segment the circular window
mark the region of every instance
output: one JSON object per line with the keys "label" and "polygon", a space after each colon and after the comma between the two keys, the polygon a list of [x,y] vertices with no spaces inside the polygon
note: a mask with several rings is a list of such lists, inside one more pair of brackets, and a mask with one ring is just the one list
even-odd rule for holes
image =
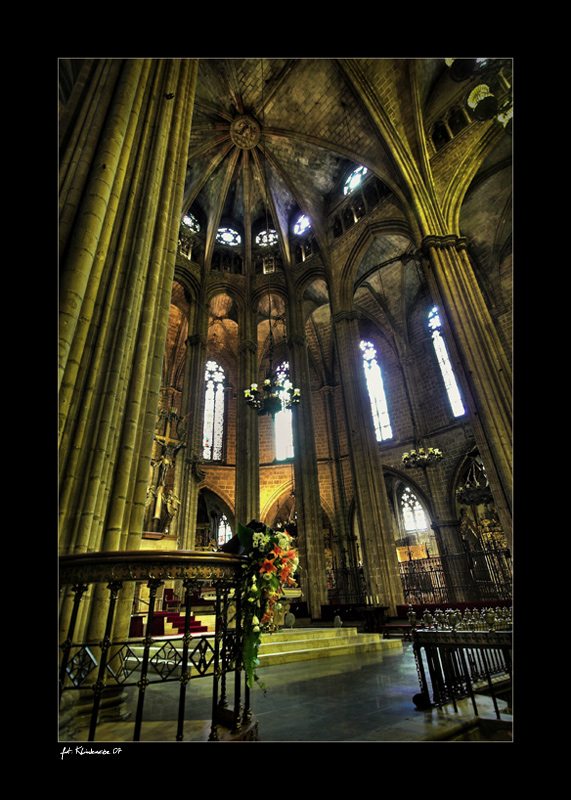
{"label": "circular window", "polygon": [[311,223],[309,219],[306,215],[302,215],[298,220],[294,226],[294,234],[299,235],[303,233],[311,227]]}
{"label": "circular window", "polygon": [[194,232],[200,232],[200,225],[197,220],[192,213],[188,213],[183,217],[182,221],[184,225]]}
{"label": "circular window", "polygon": [[241,238],[240,234],[236,231],[230,228],[220,228],[217,232],[216,240],[218,243],[227,245],[234,246],[241,244]]}
{"label": "circular window", "polygon": [[344,185],[343,191],[346,196],[356,189],[369,169],[364,166],[360,166],[352,172],[346,181]]}
{"label": "circular window", "polygon": [[256,244],[260,246],[268,246],[275,245],[278,240],[278,233],[274,230],[271,229],[262,231],[256,236]]}

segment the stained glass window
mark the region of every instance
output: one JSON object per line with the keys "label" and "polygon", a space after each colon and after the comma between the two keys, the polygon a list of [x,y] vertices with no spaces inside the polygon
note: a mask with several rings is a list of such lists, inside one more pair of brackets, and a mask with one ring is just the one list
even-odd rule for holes
{"label": "stained glass window", "polygon": [[438,312],[437,307],[433,307],[428,316],[428,325],[431,332],[433,344],[454,416],[457,417],[464,415],[465,410],[450,360],[447,347],[441,331],[441,321]]}
{"label": "stained glass window", "polygon": [[[282,409],[275,416],[275,438],[276,460],[284,460],[293,457],[292,413],[290,409],[284,408],[282,403]],[[284,361],[276,370],[277,375],[283,382],[283,390],[293,386],[289,380],[289,363]]]}
{"label": "stained glass window", "polygon": [[217,230],[216,240],[218,243],[233,246],[240,245],[242,240],[240,234],[233,229],[229,228],[221,228]]}
{"label": "stained glass window", "polygon": [[256,243],[260,246],[268,246],[275,245],[278,240],[278,235],[276,231],[272,229],[268,229],[260,232],[256,237]]}
{"label": "stained glass window", "polygon": [[373,418],[377,442],[392,438],[392,432],[381,369],[376,356],[376,351],[371,342],[362,341],[360,345],[363,355],[363,362]]}
{"label": "stained glass window", "polygon": [[361,182],[363,178],[368,171],[367,167],[361,166],[352,172],[350,176],[347,179],[344,185],[343,193],[347,195],[354,191]]}
{"label": "stained glass window", "polygon": [[232,537],[232,531],[229,522],[224,514],[219,518],[218,529],[218,535],[217,537],[219,547],[229,541]]}
{"label": "stained glass window", "polygon": [[188,214],[183,217],[183,221],[184,225],[194,232],[200,232],[200,226],[197,219],[193,214],[189,212]]}
{"label": "stained glass window", "polygon": [[205,378],[206,383],[203,436],[203,459],[212,461],[221,460],[223,452],[224,404],[224,370],[214,361],[208,361],[206,365]]}
{"label": "stained glass window", "polygon": [[420,503],[409,487],[406,487],[402,493],[400,502],[402,515],[405,529],[407,532],[424,531],[428,529],[428,526],[425,513]]}
{"label": "stained glass window", "polygon": [[306,215],[301,215],[298,220],[294,226],[294,234],[299,235],[303,233],[311,227],[311,223],[309,219]]}

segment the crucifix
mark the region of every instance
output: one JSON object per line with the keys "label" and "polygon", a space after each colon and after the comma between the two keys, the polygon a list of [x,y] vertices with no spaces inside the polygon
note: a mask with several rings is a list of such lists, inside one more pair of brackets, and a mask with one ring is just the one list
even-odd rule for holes
{"label": "crucifix", "polygon": [[154,496],[154,507],[152,515],[152,530],[158,532],[161,527],[161,520],[164,505],[166,504],[168,517],[172,517],[169,511],[178,508],[178,500],[172,491],[169,496],[165,496],[165,487],[167,475],[175,460],[176,454],[182,447],[186,447],[186,443],[177,437],[176,425],[178,421],[178,412],[172,406],[170,410],[160,412],[158,423],[163,419],[164,423],[161,434],[156,433],[154,439],[162,448],[160,456],[155,460],[151,462],[151,479],[148,489],[148,502]]}

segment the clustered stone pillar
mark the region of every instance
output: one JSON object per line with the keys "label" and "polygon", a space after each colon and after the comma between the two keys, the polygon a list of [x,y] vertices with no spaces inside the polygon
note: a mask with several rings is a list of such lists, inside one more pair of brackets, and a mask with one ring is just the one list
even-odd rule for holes
{"label": "clustered stone pillar", "polygon": [[[88,60],[60,121],[60,212],[60,552],[65,553],[136,549],[140,546],[173,278],[198,65],[193,60],[131,59]],[[101,640],[109,598],[104,586],[85,605],[76,633],[93,641]],[[130,610],[128,599],[118,608],[115,628],[127,626]],[[62,629],[65,634],[71,606],[68,598],[63,602]]]}
{"label": "clustered stone pillar", "polygon": [[182,423],[186,447],[181,459],[184,468],[178,472],[182,476],[180,487],[181,509],[176,530],[179,550],[190,550],[194,548],[195,542],[199,490],[199,486],[204,474],[200,465],[202,460],[202,435],[204,412],[204,395],[207,346],[206,336],[208,321],[208,315],[202,304],[197,303],[193,305],[195,332],[188,337],[185,365],[185,374],[183,394],[183,419]]}
{"label": "clustered stone pillar", "polygon": [[512,380],[511,369],[468,257],[466,240],[453,236],[442,237],[430,236],[423,241],[423,250],[428,260],[427,277],[435,300],[438,304],[447,332],[447,342],[454,346],[460,358],[454,369],[463,380],[469,402],[472,408],[475,436],[486,471],[500,520],[508,541],[512,542]]}
{"label": "clustered stone pillar", "polygon": [[388,607],[390,615],[396,615],[396,605],[403,602],[402,586],[400,580],[389,506],[378,448],[373,430],[364,373],[359,351],[359,337],[358,315],[353,311],[335,313],[333,317],[334,328],[338,351],[344,408],[346,418],[356,506],[367,584],[367,592],[375,604]]}
{"label": "clustered stone pillar", "polygon": [[240,338],[238,350],[239,361],[238,368],[238,384],[236,418],[236,468],[235,491],[235,532],[239,523],[246,525],[253,519],[259,519],[260,509],[260,498],[259,431],[257,414],[246,404],[243,391],[257,381],[258,369],[257,361],[258,357],[256,321],[255,314],[248,306],[243,312],[240,328]]}
{"label": "clustered stone pillar", "polygon": [[311,386],[306,337],[292,332],[289,337],[289,344],[291,360],[291,381],[301,389],[301,400],[292,411],[292,423],[294,450],[295,504],[297,515],[298,541],[301,570],[297,577],[307,601],[310,614],[313,619],[321,619],[321,606],[327,604],[325,549],[319,487],[319,480],[311,395]]}

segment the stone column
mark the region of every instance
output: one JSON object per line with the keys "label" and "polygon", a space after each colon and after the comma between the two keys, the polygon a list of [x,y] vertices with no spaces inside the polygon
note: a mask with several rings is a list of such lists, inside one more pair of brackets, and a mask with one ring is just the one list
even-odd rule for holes
{"label": "stone column", "polygon": [[[140,548],[154,430],[158,404],[193,109],[197,62],[185,59],[87,60],[81,79],[82,91],[73,98],[61,117],[60,336],[60,552],[68,553]],[[78,637],[101,642],[109,600],[103,591],[92,591],[76,631]],[[114,630],[120,636],[127,634],[132,600],[125,591],[117,605]],[[70,612],[69,598],[63,599],[60,624],[65,632]]]}
{"label": "stone column", "polygon": [[301,401],[292,410],[292,423],[294,452],[295,506],[297,514],[298,542],[301,570],[298,578],[312,618],[321,619],[321,606],[327,604],[327,589],[325,555],[315,435],[311,397],[311,386],[306,337],[292,331],[289,337],[290,359],[290,381],[301,390]]}
{"label": "stone column", "polygon": [[260,481],[258,416],[255,411],[248,406],[244,398],[244,390],[257,380],[257,347],[252,328],[255,323],[250,313],[245,331],[241,325],[240,331],[237,399],[236,418],[236,467],[235,490],[235,509],[236,531],[239,523],[246,525],[253,519],[259,519],[260,511]]}
{"label": "stone column", "polygon": [[466,240],[453,236],[442,237],[430,236],[423,241],[423,250],[428,260],[426,272],[434,299],[438,305],[457,376],[462,382],[470,410],[476,439],[486,471],[500,520],[508,541],[512,542],[512,380],[511,369],[468,257]]}
{"label": "stone column", "polygon": [[459,520],[439,520],[431,526],[435,533],[443,566],[445,580],[450,602],[459,602],[474,599],[469,590],[472,582],[469,558],[468,554],[463,546]]}
{"label": "stone column", "polygon": [[367,584],[367,592],[374,602],[389,608],[389,615],[396,615],[396,605],[404,601],[392,528],[390,511],[378,448],[374,432],[371,412],[359,345],[360,339],[357,313],[352,311],[334,313],[333,322],[339,357],[341,383],[343,390],[343,401],[354,485],[355,499]]}
{"label": "stone column", "polygon": [[178,548],[182,550],[192,550],[195,545],[196,523],[197,519],[199,486],[205,475],[201,466],[205,387],[205,374],[207,355],[207,340],[208,314],[207,309],[198,303],[194,306],[193,323],[194,332],[189,336],[186,343],[187,347],[183,388],[181,428],[184,432],[185,452],[178,457],[183,464],[183,468],[179,473],[181,483],[177,483],[181,505],[175,532],[178,538]]}

